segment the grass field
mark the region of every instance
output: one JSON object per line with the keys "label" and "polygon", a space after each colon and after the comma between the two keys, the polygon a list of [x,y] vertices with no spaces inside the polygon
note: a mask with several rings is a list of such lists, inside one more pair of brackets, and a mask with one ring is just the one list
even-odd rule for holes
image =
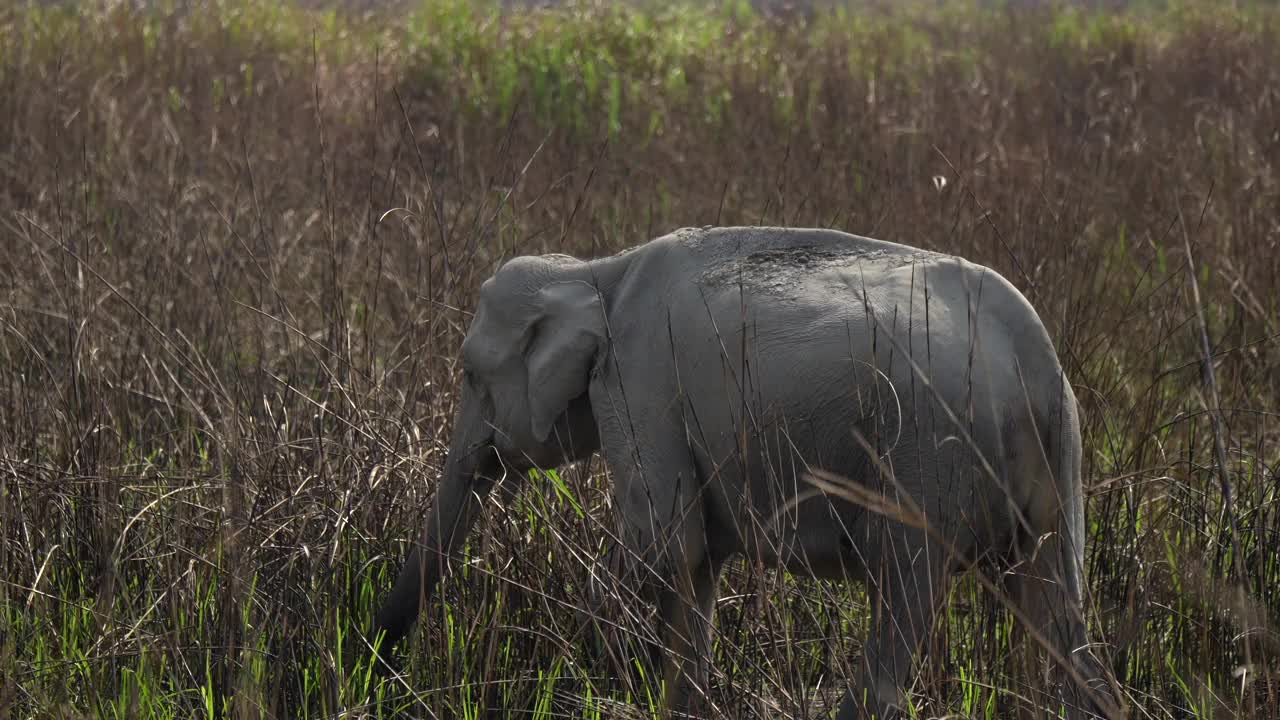
{"label": "grass field", "polygon": [[[442,463],[454,405],[458,347],[479,282],[510,255],[555,251],[598,257],[682,226],[714,224],[825,226],[963,255],[1005,274],[1042,313],[1084,409],[1090,627],[1136,718],[1280,718],[1280,9],[1268,4],[1142,3],[1118,10],[996,2],[871,2],[775,19],[740,3],[626,7],[587,3],[503,11],[458,0],[399,5],[380,14],[228,0],[197,9],[131,9],[130,3],[8,4],[0,10],[0,718],[324,717],[407,708],[417,717],[630,717],[651,703],[651,685],[606,679],[587,653],[581,608],[603,528],[613,527],[601,461],[541,476],[518,498],[492,501],[462,572],[449,579],[404,654],[406,681],[375,686],[367,667],[347,664],[419,526]],[[717,623],[715,697],[724,717],[824,717],[848,677],[867,623],[863,591],[736,564],[725,579]],[[1009,626],[975,583],[958,588],[933,652],[944,660],[915,687],[919,717],[1009,717],[1023,692],[1007,669]]]}

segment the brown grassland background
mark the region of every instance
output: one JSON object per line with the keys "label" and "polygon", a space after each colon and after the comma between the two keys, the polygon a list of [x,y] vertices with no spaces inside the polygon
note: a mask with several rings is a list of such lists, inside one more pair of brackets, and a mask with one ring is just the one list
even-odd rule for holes
{"label": "brown grassland background", "polygon": [[[1280,718],[1280,161],[1280,12],[1213,4],[1081,10],[1040,3],[867,3],[836,13],[768,18],[739,5],[625,8],[583,4],[495,13],[457,2],[402,6],[375,16],[243,1],[190,9],[85,3],[72,10],[22,4],[0,8],[0,717],[333,717],[342,707],[373,713],[400,706],[424,717],[612,717],[627,717],[626,696],[593,665],[580,610],[591,563],[611,522],[607,478],[599,460],[540,479],[517,498],[492,498],[464,571],[449,580],[404,655],[406,679],[378,689],[384,707],[365,704],[371,677],[345,663],[416,533],[443,460],[455,395],[456,353],[479,282],[511,255],[552,251],[599,257],[682,226],[716,224],[824,226],[963,255],[1005,274],[1043,315],[1084,408],[1090,627],[1136,718]],[[718,613],[715,697],[724,717],[821,717],[848,676],[866,625],[862,591],[738,565],[727,574]],[[919,716],[1007,717],[1019,694],[1006,669],[1008,627],[976,585],[961,585],[933,648],[941,661],[916,686]],[[1206,385],[1206,350],[1217,389]]]}

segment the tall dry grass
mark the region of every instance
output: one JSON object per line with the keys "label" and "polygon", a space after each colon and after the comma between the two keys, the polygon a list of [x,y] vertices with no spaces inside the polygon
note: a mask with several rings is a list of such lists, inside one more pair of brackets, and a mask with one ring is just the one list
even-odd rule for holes
{"label": "tall dry grass", "polygon": [[[1280,483],[1277,479],[1280,305],[1280,54],[1275,11],[1182,6],[1155,12],[954,6],[868,7],[803,23],[757,17],[744,7],[618,10],[580,5],[495,16],[455,3],[384,15],[317,13],[248,2],[167,13],[85,5],[78,14],[25,5],[0,11],[0,557],[0,717],[324,716],[365,700],[370,677],[344,664],[418,525],[448,444],[458,346],[479,281],[511,254],[559,251],[597,257],[687,224],[823,225],[963,255],[1008,276],[1043,314],[1085,410],[1092,633],[1140,717],[1280,718]],[[406,661],[412,692],[384,685],[380,693],[429,717],[464,717],[490,707],[616,717],[586,701],[617,691],[598,675],[580,608],[610,507],[599,461],[564,473],[572,502],[543,479],[521,496],[495,502],[470,550],[476,562],[447,584]],[[716,698],[726,717],[819,716],[848,673],[865,623],[857,590],[734,567],[719,609]],[[921,680],[921,713],[1001,716],[1018,703],[1004,673],[1008,629],[979,590],[959,589],[936,649],[946,662]],[[1207,338],[1217,393],[1206,392],[1203,338]],[[632,606],[620,600],[612,617],[633,630]]]}

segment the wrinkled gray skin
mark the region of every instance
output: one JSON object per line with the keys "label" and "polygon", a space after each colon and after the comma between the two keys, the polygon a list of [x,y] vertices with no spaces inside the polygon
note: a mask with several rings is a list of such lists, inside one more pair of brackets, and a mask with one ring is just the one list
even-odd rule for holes
{"label": "wrinkled gray skin", "polygon": [[[652,589],[663,624],[663,662],[669,708],[689,708],[706,684],[716,580],[727,559],[740,554],[798,573],[865,582],[877,611],[859,663],[862,672],[837,717],[897,717],[918,655],[953,573],[976,564],[1002,572],[1014,605],[1045,642],[1085,680],[1098,680],[1098,665],[1088,657],[1080,607],[1084,531],[1077,410],[1049,337],[1031,306],[1012,285],[989,269],[956,258],[834,231],[766,228],[681,230],[613,257],[584,262],[565,256],[516,257],[485,282],[462,351],[465,380],[443,479],[423,533],[376,622],[388,647],[405,634],[477,515],[480,501],[502,476],[520,478],[529,467],[555,467],[602,451],[610,469],[625,545],[666,581]],[[894,508],[912,507],[926,517],[928,533],[835,490],[824,493],[806,479],[806,469],[835,473]],[[1065,682],[1068,703],[1084,697]]]}

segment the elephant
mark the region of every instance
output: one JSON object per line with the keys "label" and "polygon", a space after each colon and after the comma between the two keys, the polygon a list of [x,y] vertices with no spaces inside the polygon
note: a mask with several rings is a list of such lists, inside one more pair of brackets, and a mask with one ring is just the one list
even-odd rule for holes
{"label": "elephant", "polygon": [[621,542],[659,581],[650,594],[660,619],[664,711],[693,708],[707,683],[719,572],[734,556],[812,577],[862,582],[877,614],[836,717],[901,717],[924,646],[954,578],[975,567],[1001,581],[992,585],[1055,663],[1056,683],[1074,718],[1103,713],[1101,664],[1090,654],[1082,605],[1085,536],[1079,409],[1048,332],[1024,295],[996,271],[955,256],[829,229],[764,227],[705,227],[679,229],[608,257],[583,260],[560,254],[511,257],[484,282],[461,348],[462,385],[442,479],[420,536],[374,622],[383,651],[402,638],[443,576],[492,488],[535,468],[554,468],[601,453],[609,470]]}

